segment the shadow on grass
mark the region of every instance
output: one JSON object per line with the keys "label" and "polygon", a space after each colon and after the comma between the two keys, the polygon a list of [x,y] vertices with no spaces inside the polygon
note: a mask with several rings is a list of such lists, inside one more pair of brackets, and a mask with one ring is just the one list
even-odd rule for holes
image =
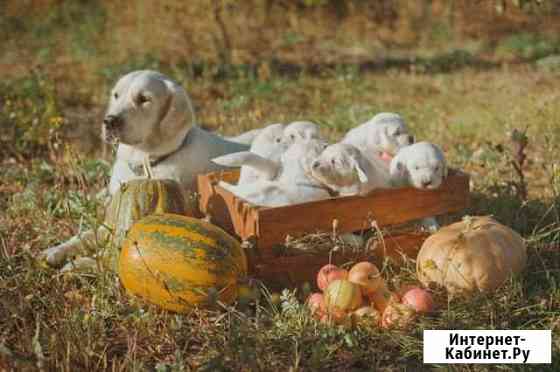
{"label": "shadow on grass", "polygon": [[[461,70],[465,68],[471,68],[481,70],[488,70],[497,68],[502,64],[480,58],[465,50],[458,49],[439,54],[432,57],[388,57],[366,59],[356,62],[301,64],[285,62],[274,58],[268,61],[271,73],[277,76],[292,77],[302,74],[314,76],[320,76],[329,71],[352,72],[380,72],[392,69],[394,70],[413,71],[430,74],[441,73],[449,73]],[[215,78],[226,78],[238,76],[257,76],[259,68],[262,64],[220,65],[211,66],[205,63],[186,63],[179,67],[187,70],[192,77],[199,77],[208,76],[208,70],[213,69]]]}
{"label": "shadow on grass", "polygon": [[526,201],[522,200],[505,187],[495,189],[492,195],[477,192],[471,193],[471,205],[465,214],[478,215],[492,215],[501,223],[510,227],[527,239],[534,241],[538,241],[542,240],[542,244],[554,244],[558,243],[560,236],[560,232],[556,231],[560,226],[560,219],[559,214],[560,200],[551,200],[547,202],[542,200],[534,199]]}

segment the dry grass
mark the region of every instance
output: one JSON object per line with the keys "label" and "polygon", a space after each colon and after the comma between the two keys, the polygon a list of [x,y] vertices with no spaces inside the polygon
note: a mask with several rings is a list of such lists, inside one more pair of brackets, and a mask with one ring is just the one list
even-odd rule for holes
{"label": "dry grass", "polygon": [[[8,78],[0,82],[0,164],[0,339],[0,370],[156,370],[257,371],[261,370],[412,371],[439,369],[422,364],[422,329],[553,329],[553,364],[548,370],[558,370],[560,309],[560,170],[558,160],[560,148],[560,74],[537,69],[531,62],[512,66],[477,63],[503,60],[530,60],[557,49],[557,41],[524,34],[505,35],[505,40],[472,41],[484,31],[484,11],[469,20],[457,19],[458,38],[451,40],[436,20],[446,12],[436,0],[433,29],[404,54],[423,56],[413,61],[400,59],[372,69],[337,62],[358,62],[355,51],[371,53],[388,49],[366,40],[379,38],[389,45],[406,44],[407,26],[402,24],[402,41],[390,39],[391,29],[367,29],[370,14],[354,7],[348,11],[358,21],[344,20],[339,40],[331,35],[332,15],[322,8],[301,10],[315,16],[326,13],[324,22],[290,21],[291,9],[273,20],[271,28],[254,40],[236,39],[231,60],[255,66],[221,66],[217,58],[220,41],[213,41],[210,49],[192,47],[200,40],[187,33],[192,27],[211,39],[217,26],[204,18],[196,24],[181,21],[205,14],[202,9],[181,7],[154,17],[153,35],[141,28],[136,17],[152,12],[144,2],[124,13],[118,9],[99,15],[95,7],[64,5],[62,12],[43,17],[41,2],[34,1],[35,12],[21,25],[10,18],[13,36],[0,63],[13,67]],[[198,311],[189,315],[170,314],[126,296],[114,274],[63,276],[33,259],[39,251],[74,234],[79,226],[95,225],[100,207],[93,196],[107,181],[110,148],[103,153],[97,134],[109,87],[121,72],[144,67],[158,68],[180,80],[193,96],[201,121],[211,129],[228,135],[271,122],[311,119],[321,124],[323,135],[335,141],[348,129],[380,111],[402,112],[417,137],[441,144],[452,165],[472,173],[473,204],[468,213],[491,215],[522,233],[529,246],[529,268],[498,291],[466,300],[449,298],[442,290],[435,293],[439,311],[421,319],[409,333],[363,328],[348,330],[324,327],[313,320],[301,305],[307,287],[286,290],[280,303],[271,300],[264,285],[257,303],[217,312]],[[524,170],[529,198],[524,201],[516,190],[520,180],[513,166],[515,151],[508,132],[527,128],[529,143]],[[415,270],[413,261],[403,268],[384,267],[383,275],[392,287],[414,280]],[[255,18],[245,24],[240,16],[227,25],[242,31],[266,20],[257,7]],[[272,56],[301,65],[302,69],[280,68],[274,63],[255,63]],[[137,45],[151,45],[163,58],[138,55]],[[491,371],[495,367],[465,365],[448,368],[459,371]],[[308,66],[318,56],[333,57],[333,65]],[[170,34],[165,24],[181,22],[184,34]],[[513,24],[535,25],[523,14],[513,14]],[[162,49],[163,34],[176,40],[175,49]],[[66,20],[91,15],[78,29]],[[499,35],[506,28],[501,19],[491,25]],[[46,66],[28,75],[28,67],[39,62]],[[468,45],[467,52],[448,53],[450,48]],[[9,7],[7,15],[20,16],[21,8]],[[114,16],[123,13],[123,28],[117,27]],[[329,246],[317,236],[306,243]],[[528,367],[503,366],[507,370],[532,370]],[[554,28],[554,22],[547,18],[543,28]],[[534,366],[533,371],[546,371],[548,366]],[[117,42],[130,34],[131,43]],[[99,18],[106,24],[97,34]],[[131,49],[109,49],[127,44]],[[286,34],[278,33],[277,28],[287,27]],[[191,59],[190,48],[200,54]],[[186,49],[176,47],[186,40]]]}
{"label": "dry grass", "polygon": [[[347,331],[326,328],[314,322],[290,296],[286,296],[280,308],[269,305],[265,291],[257,305],[219,313],[198,312],[189,316],[169,314],[126,297],[113,274],[65,277],[37,263],[32,257],[43,248],[74,233],[79,223],[94,223],[97,208],[92,196],[106,181],[106,167],[92,156],[65,156],[55,130],[46,145],[23,144],[17,157],[15,145],[5,146],[0,201],[4,213],[1,217],[0,317],[2,324],[0,359],[6,368],[81,370],[113,369],[138,370],[152,367],[161,370],[269,370],[273,369],[336,370],[421,370],[421,333],[424,328],[445,328],[553,329],[555,363],[560,348],[557,342],[560,296],[557,284],[560,280],[558,195],[558,91],[559,76],[538,72],[526,65],[512,70],[479,71],[467,69],[458,73],[428,75],[392,71],[382,74],[362,74],[355,71],[325,71],[322,77],[302,75],[296,78],[273,76],[264,81],[248,76],[225,80],[196,79],[187,83],[197,103],[201,118],[210,127],[224,133],[234,133],[268,122],[307,118],[321,122],[323,133],[334,141],[347,129],[381,110],[401,111],[419,139],[429,139],[443,146],[453,166],[472,172],[475,202],[470,213],[495,215],[499,220],[521,231],[529,243],[530,264],[524,275],[512,281],[495,294],[478,296],[469,300],[449,300],[443,292],[436,294],[440,309],[431,317],[423,318],[411,332],[403,333],[366,329]],[[530,143],[525,171],[530,199],[521,201],[511,186],[516,179],[507,131],[527,127]],[[10,108],[19,119],[45,114],[44,97],[57,92],[37,87],[36,97],[4,84],[4,97],[11,95],[9,108],[4,109],[3,120],[10,120]],[[383,274],[392,286],[415,279],[413,262],[401,271],[388,266]],[[61,110],[52,113],[64,117],[65,96],[56,101]],[[47,74],[42,80],[45,88],[52,84]],[[102,103],[89,102],[96,110]]]}

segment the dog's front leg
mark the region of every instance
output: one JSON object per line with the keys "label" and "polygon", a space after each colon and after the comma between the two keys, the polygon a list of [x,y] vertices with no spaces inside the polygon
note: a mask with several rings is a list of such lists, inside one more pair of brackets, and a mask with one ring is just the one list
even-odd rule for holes
{"label": "dog's front leg", "polygon": [[39,258],[45,261],[52,266],[59,266],[69,258],[76,255],[80,252],[85,250],[86,247],[94,245],[100,237],[106,237],[109,232],[106,226],[101,226],[95,230],[91,229],[76,235],[65,242],[45,250],[40,253]]}

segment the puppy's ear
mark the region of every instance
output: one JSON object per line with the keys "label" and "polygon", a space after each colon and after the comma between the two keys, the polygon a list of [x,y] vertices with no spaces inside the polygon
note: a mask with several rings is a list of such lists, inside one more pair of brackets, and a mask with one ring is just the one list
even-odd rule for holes
{"label": "puppy's ear", "polygon": [[168,90],[168,96],[165,104],[163,108],[160,123],[160,131],[165,137],[174,138],[183,129],[188,126],[196,125],[194,110],[186,91],[179,85],[169,80],[165,80],[164,82]]}
{"label": "puppy's ear", "polygon": [[406,165],[404,162],[404,157],[402,152],[399,152],[392,160],[390,166],[390,172],[391,178],[396,179],[401,179],[405,177],[407,172]]}
{"label": "puppy's ear", "polygon": [[368,136],[367,141],[370,145],[372,145],[377,146],[382,144],[388,142],[388,134],[386,133],[387,129],[385,126],[379,125],[371,125],[366,135]]}
{"label": "puppy's ear", "polygon": [[306,129],[304,133],[304,140],[308,140],[307,141],[315,138],[316,137],[316,133],[315,129]]}
{"label": "puppy's ear", "polygon": [[448,175],[448,171],[447,162],[444,154],[443,151],[438,145],[432,144],[432,145],[436,151],[437,156],[442,168],[442,179],[446,178]]}
{"label": "puppy's ear", "polygon": [[243,165],[247,161],[248,155],[252,153],[247,152],[240,152],[228,154],[218,157],[211,159],[211,161],[219,165],[231,167],[239,167]]}
{"label": "puppy's ear", "polygon": [[448,174],[448,168],[445,159],[443,159],[442,164],[442,176],[444,179],[447,178]]}
{"label": "puppy's ear", "polygon": [[353,165],[354,169],[357,173],[360,183],[364,183],[362,184],[368,183],[369,179],[366,173],[365,173],[363,164],[360,164],[360,161],[354,158],[353,159]]}

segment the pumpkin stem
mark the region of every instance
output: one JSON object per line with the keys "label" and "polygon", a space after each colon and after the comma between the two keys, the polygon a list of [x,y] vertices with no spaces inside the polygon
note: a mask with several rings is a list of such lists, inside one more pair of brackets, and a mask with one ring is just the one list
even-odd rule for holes
{"label": "pumpkin stem", "polygon": [[149,179],[153,179],[153,172],[150,163],[149,159],[149,155],[146,155],[143,160],[143,167],[144,173],[148,180]]}

